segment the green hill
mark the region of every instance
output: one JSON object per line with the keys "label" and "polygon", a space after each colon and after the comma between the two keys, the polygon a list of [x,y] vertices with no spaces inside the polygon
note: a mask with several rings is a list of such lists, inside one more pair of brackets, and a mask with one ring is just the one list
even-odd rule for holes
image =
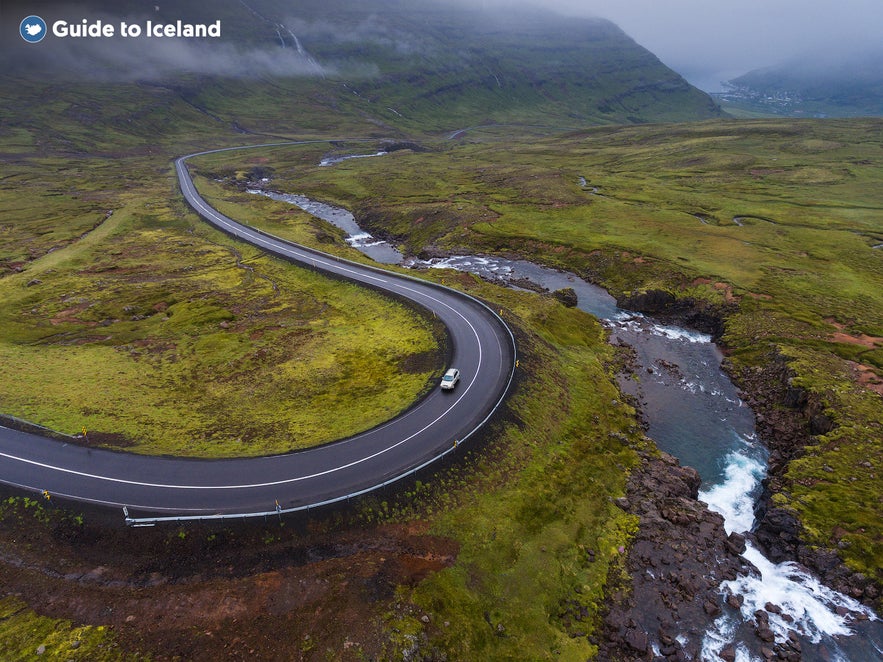
{"label": "green hill", "polygon": [[[282,0],[220,1],[207,6],[184,2],[154,10],[141,3],[92,1],[88,9],[67,7],[45,10],[47,24],[62,19],[76,25],[84,18],[117,26],[122,19],[137,24],[222,21],[221,39],[62,39],[51,34],[39,45],[26,44],[17,35],[20,17],[35,11],[28,5],[3,7],[2,84],[9,94],[28,96],[30,88],[42,97],[51,88],[53,102],[91,93],[83,84],[103,84],[101,106],[78,118],[104,125],[119,100],[145,107],[178,105],[168,117],[200,113],[204,122],[219,129],[272,134],[334,130],[341,126],[381,133],[445,130],[485,123],[528,123],[568,128],[591,124],[698,120],[721,115],[711,98],[693,87],[607,20],[564,17],[547,11],[526,9],[495,11],[428,2],[311,0],[289,3]],[[15,105],[3,112],[11,125],[25,123],[35,113]],[[162,133],[178,130],[168,125]]]}

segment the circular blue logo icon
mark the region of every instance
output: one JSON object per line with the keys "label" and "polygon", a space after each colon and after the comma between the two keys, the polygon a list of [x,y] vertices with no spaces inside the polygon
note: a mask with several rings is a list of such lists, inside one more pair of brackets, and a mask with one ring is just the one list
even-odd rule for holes
{"label": "circular blue logo icon", "polygon": [[40,17],[35,15],[31,15],[22,20],[20,27],[20,33],[22,38],[29,43],[37,43],[43,40],[46,35],[47,27],[45,21]]}

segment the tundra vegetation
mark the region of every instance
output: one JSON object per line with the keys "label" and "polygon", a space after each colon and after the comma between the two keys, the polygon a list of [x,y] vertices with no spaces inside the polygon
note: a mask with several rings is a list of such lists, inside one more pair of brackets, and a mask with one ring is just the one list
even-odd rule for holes
{"label": "tundra vegetation", "polygon": [[[284,205],[243,193],[242,181],[269,172],[272,187],[347,206],[371,231],[387,235],[411,253],[458,251],[505,253],[576,271],[621,295],[654,290],[708,304],[725,319],[722,338],[735,373],[762,369],[772,358],[785,358],[793,383],[817,399],[833,426],[787,468],[776,502],[800,516],[809,544],[834,548],[852,568],[878,578],[883,565],[880,468],[883,289],[881,123],[870,120],[825,122],[763,121],[600,128],[551,136],[536,130],[520,139],[511,128],[467,132],[454,141],[419,135],[428,152],[397,151],[384,158],[347,161],[329,169],[315,166],[324,147],[272,148],[203,157],[195,162],[199,187],[225,212],[279,234],[359,259],[334,229]],[[180,153],[244,141],[202,110],[212,99],[185,100],[172,90],[144,85],[121,102],[119,89],[67,90],[48,103],[40,90],[23,86],[20,114],[39,106],[32,120],[7,122],[0,147],[7,167],[0,186],[2,216],[1,409],[74,434],[87,427],[96,442],[150,452],[214,455],[275,452],[292,448],[312,424],[278,419],[293,398],[304,416],[341,412],[333,437],[367,423],[355,411],[394,412],[415,399],[438,368],[439,331],[408,307],[268,258],[205,227],[179,198],[170,161]],[[595,320],[546,296],[500,289],[462,274],[432,274],[498,305],[518,331],[521,354],[517,386],[508,409],[468,458],[393,497],[374,496],[354,517],[369,538],[377,523],[406,525],[451,541],[458,551],[447,567],[371,603],[373,642],[312,638],[309,621],[278,637],[301,642],[304,655],[395,655],[419,645],[462,659],[495,656],[584,659],[596,650],[587,635],[597,627],[606,583],[621,572],[621,553],[637,523],[613,505],[641,452],[652,452],[614,384],[617,357]],[[18,600],[4,599],[0,651],[12,659],[31,657],[40,647],[60,659],[127,659],[116,632],[42,616]],[[30,500],[5,504],[0,531],[25,561],[80,538],[83,525]],[[160,566],[196,540],[216,550],[218,532],[194,529],[158,533],[164,551],[146,565]],[[281,120],[270,91],[252,107],[251,130],[267,132]],[[381,135],[370,121],[345,116],[335,131]],[[306,102],[303,126],[328,126],[330,114]],[[364,392],[362,370],[391,375],[390,384]],[[282,527],[265,541],[287,552],[297,534]],[[157,652],[146,633],[132,649],[146,657]],[[216,557],[229,559],[242,551],[230,542]],[[22,522],[37,530],[21,545]],[[231,393],[240,404],[220,407]]]}
{"label": "tundra vegetation", "polygon": [[[792,375],[787,386],[807,393],[827,422],[813,432],[812,442],[784,471],[773,503],[799,516],[808,545],[835,549],[852,569],[883,581],[883,521],[879,518],[883,459],[883,203],[880,119],[801,120],[714,121],[694,124],[600,128],[558,136],[517,139],[510,130],[489,128],[468,132],[458,140],[432,143],[428,152],[395,152],[382,159],[350,160],[332,168],[305,167],[298,157],[279,149],[269,155],[277,190],[296,192],[350,208],[369,230],[394,239],[409,253],[480,252],[514,255],[576,272],[602,285],[621,298],[659,289],[677,300],[703,305],[723,319],[720,337],[735,376],[760,372],[772,361],[783,361]],[[231,169],[248,167],[248,155],[214,155],[211,162]]]}
{"label": "tundra vegetation", "polygon": [[[429,378],[438,370],[445,337],[429,317],[375,293],[287,265],[204,226],[172,193],[169,171],[133,191],[115,191],[110,169],[85,173],[63,190],[45,186],[39,163],[8,177],[1,195],[8,208],[14,242],[4,246],[7,273],[0,281],[3,302],[0,349],[3,412],[72,435],[85,433],[90,443],[120,446],[136,452],[216,457],[272,454],[326,442],[370,428],[406,408],[430,386]],[[71,213],[71,227],[60,221]]]}

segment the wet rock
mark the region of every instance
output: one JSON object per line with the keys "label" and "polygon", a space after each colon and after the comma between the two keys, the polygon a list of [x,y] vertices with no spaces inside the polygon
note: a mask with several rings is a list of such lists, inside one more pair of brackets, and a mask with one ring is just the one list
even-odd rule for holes
{"label": "wet rock", "polygon": [[651,314],[659,314],[670,312],[675,306],[677,302],[676,298],[672,293],[661,290],[654,289],[643,292],[634,292],[618,300],[618,305],[623,308]]}
{"label": "wet rock", "polygon": [[719,657],[726,662],[735,662],[736,656],[736,651],[734,645],[728,644],[719,652]]}
{"label": "wet rock", "polygon": [[718,604],[710,601],[705,601],[703,608],[706,614],[712,617],[716,617],[720,615],[722,611]]}
{"label": "wet rock", "polygon": [[690,297],[677,298],[674,294],[661,290],[652,289],[643,292],[637,291],[616,298],[619,307],[653,315],[657,318],[706,333],[718,338],[724,333],[724,318],[736,308],[736,304],[715,304]]}
{"label": "wet rock", "polygon": [[[639,530],[628,551],[626,568],[631,578],[626,589],[615,592],[619,599],[611,603],[604,621],[604,641],[599,647],[599,659],[641,660],[649,658],[637,654],[634,644],[644,650],[666,650],[667,659],[700,659],[702,636],[721,612],[716,589],[725,577],[735,577],[748,572],[747,563],[731,549],[737,546],[727,539],[722,517],[697,500],[699,477],[693,469],[681,467],[677,460],[665,454],[645,458],[640,469],[631,474],[627,494],[629,511],[639,517]],[[681,634],[687,642],[683,647],[676,641]],[[645,637],[648,648],[643,648]],[[645,633],[639,639],[637,632]]]}
{"label": "wet rock", "polygon": [[780,563],[787,560],[794,560],[797,556],[797,551],[800,545],[799,535],[800,527],[799,523],[793,514],[781,508],[770,508],[764,513],[755,535],[758,542],[766,552],[769,559],[775,563]]}
{"label": "wet rock", "polygon": [[781,615],[782,611],[781,607],[773,603],[767,602],[764,607],[765,611],[770,612],[768,613],[774,614]]}
{"label": "wet rock", "polygon": [[553,292],[552,296],[567,307],[576,307],[578,300],[576,292],[573,288],[563,288]]}
{"label": "wet rock", "polygon": [[728,536],[726,544],[731,553],[740,555],[744,553],[746,549],[746,539],[744,535],[733,532]]}
{"label": "wet rock", "polygon": [[775,642],[775,636],[772,630],[768,627],[764,626],[760,626],[755,631],[758,638],[765,642],[770,643]]}
{"label": "wet rock", "polygon": [[628,631],[625,637],[625,643],[634,650],[640,653],[646,653],[650,645],[647,633],[640,630],[633,629]]}

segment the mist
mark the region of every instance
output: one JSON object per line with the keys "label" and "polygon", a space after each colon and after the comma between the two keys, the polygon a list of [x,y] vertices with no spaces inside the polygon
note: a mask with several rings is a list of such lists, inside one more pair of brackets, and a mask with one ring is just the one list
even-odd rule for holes
{"label": "mist", "polygon": [[883,1],[875,0],[742,0],[736,3],[713,0],[536,0],[535,4],[563,13],[582,16],[595,15],[612,20],[630,36],[695,85],[706,91],[719,91],[722,83],[754,69],[772,66],[797,58],[837,62],[867,51],[879,51],[883,24]]}
{"label": "mist", "polygon": [[[184,73],[239,78],[253,76],[303,77],[322,77],[334,74],[334,70],[320,65],[292,49],[242,49],[226,44],[199,44],[171,38],[158,49],[153,44],[119,39],[107,39],[81,42],[56,42],[39,54],[41,62],[69,80],[85,80],[105,82],[126,82],[136,80],[160,80],[171,74]],[[33,58],[28,64],[32,69],[36,64]]]}
{"label": "mist", "polygon": [[[721,83],[753,70],[800,58],[810,61],[837,62],[868,49],[879,49],[883,4],[881,0],[754,0],[727,2],[714,0],[438,0],[432,5],[437,13],[466,11],[482,20],[500,19],[501,25],[521,7],[583,17],[594,16],[612,20],[631,37],[696,86],[707,91],[720,91]],[[401,55],[429,48],[412,34],[401,34],[385,22],[382,11],[342,30],[332,11],[327,18],[314,15],[307,19],[300,15],[298,0],[278,5],[284,7],[286,16],[266,16],[252,8],[251,0],[223,3],[228,12],[225,30],[237,28],[237,21],[261,27],[267,38],[261,43],[229,37],[215,41],[166,39],[160,46],[152,40],[48,40],[37,48],[24,45],[17,35],[18,22],[24,14],[44,8],[19,0],[10,0],[0,10],[4,31],[0,50],[10,45],[14,51],[6,66],[30,66],[39,61],[56,70],[60,65],[70,76],[94,79],[155,79],[177,72],[230,76],[324,77],[338,74],[334,64],[311,57],[295,42],[294,33],[338,43],[361,41],[391,48]],[[56,7],[68,17],[101,16],[68,4]],[[163,3],[163,12],[171,16],[180,8],[193,3]],[[137,5],[146,19],[155,7],[150,3]],[[198,11],[210,19],[215,11],[210,3]],[[371,62],[364,62],[362,76],[371,76]],[[418,6],[430,0],[410,0]]]}

